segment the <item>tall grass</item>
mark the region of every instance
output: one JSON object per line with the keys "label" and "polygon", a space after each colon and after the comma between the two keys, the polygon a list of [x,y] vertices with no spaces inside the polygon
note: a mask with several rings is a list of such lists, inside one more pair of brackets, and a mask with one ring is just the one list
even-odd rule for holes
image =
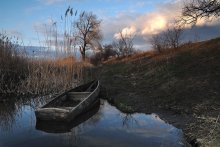
{"label": "tall grass", "polygon": [[61,59],[35,59],[29,62],[28,75],[25,80],[22,81],[20,86],[19,88],[20,92],[24,93],[37,94],[56,93],[76,86],[82,79],[81,64],[77,62],[76,61],[73,57],[67,57],[69,58]]}
{"label": "tall grass", "polygon": [[[12,38],[8,38],[6,34],[0,34],[0,93],[32,94],[40,94],[55,93],[63,91],[76,86],[83,81],[85,81],[84,78],[88,73],[83,72],[91,65],[84,62],[80,62],[76,60],[76,41],[73,36],[74,34],[74,29],[72,25],[78,12],[73,13],[73,9],[69,7],[66,11],[64,16],[58,21],[51,20],[48,24],[43,25],[44,28],[40,27],[40,29],[36,27],[37,36],[39,33],[43,33],[42,36],[38,36],[40,46],[43,46],[43,55],[37,56],[34,55],[35,51],[33,51],[33,55],[27,55],[23,52],[18,52],[18,42],[13,42]],[[52,57],[50,54],[47,53],[52,53]]]}
{"label": "tall grass", "polygon": [[74,56],[69,55],[63,56],[57,56],[56,58],[46,57],[48,56],[40,57],[31,57],[27,55],[23,52],[19,51],[19,47],[18,42],[14,41],[6,35],[0,33],[0,89],[0,93],[7,94],[11,93],[20,94],[42,94],[55,93],[63,91],[76,86],[83,81],[83,69],[89,65],[81,62],[77,61]]}
{"label": "tall grass", "polygon": [[25,79],[27,75],[28,69],[28,61],[26,57],[22,55],[21,57],[21,53],[18,50],[18,42],[16,38],[9,38],[7,35],[0,33],[0,93],[12,93],[17,92],[17,88],[19,84],[20,81]]}

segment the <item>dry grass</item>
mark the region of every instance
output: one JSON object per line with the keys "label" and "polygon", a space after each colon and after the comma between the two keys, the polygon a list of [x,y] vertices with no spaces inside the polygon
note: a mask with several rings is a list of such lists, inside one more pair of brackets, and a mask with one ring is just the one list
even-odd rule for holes
{"label": "dry grass", "polygon": [[155,56],[156,54],[156,52],[152,51],[148,51],[146,52],[138,52],[135,54],[129,56],[123,57],[114,57],[104,62],[104,64],[113,64],[121,62],[130,62],[138,60],[140,60]]}
{"label": "dry grass", "polygon": [[69,57],[69,58],[54,60],[44,59],[46,60],[40,59],[35,59],[29,63],[29,66],[28,75],[25,80],[21,81],[21,84],[19,88],[19,92],[23,93],[38,94],[54,93],[62,91],[76,86],[82,79],[82,70],[84,66],[80,63],[76,62],[76,61],[73,57]]}
{"label": "dry grass", "polygon": [[17,41],[10,41],[16,38],[10,38],[5,35],[0,33],[0,93],[11,93],[16,92],[17,88],[18,84],[19,86],[19,81],[24,79],[26,76],[28,64],[27,58],[20,52],[17,50],[18,44],[17,46]]}
{"label": "dry grass", "polygon": [[[187,136],[191,138],[196,138],[196,141],[201,145],[209,147],[213,146],[217,146],[216,147],[220,145],[220,115],[216,116],[218,117],[201,116],[203,117],[196,116],[197,123],[192,123],[188,126],[187,131]],[[196,132],[194,131],[197,130]]]}
{"label": "dry grass", "polygon": [[91,64],[84,62],[79,62],[72,56],[58,57],[54,59],[46,57],[42,58],[31,57],[26,55],[24,52],[19,52],[17,42],[13,42],[11,38],[9,38],[5,35],[0,34],[0,89],[0,93],[7,94],[42,94],[55,93],[66,90],[70,88],[74,87],[84,80],[85,68],[90,68]]}
{"label": "dry grass", "polygon": [[[173,112],[173,113],[181,115],[193,116],[195,121],[191,122],[192,130],[189,130],[184,127],[188,126],[185,123],[183,128],[187,134],[190,132],[197,138],[198,137],[209,144],[213,145],[218,144],[219,136],[219,127],[220,90],[219,92],[220,86],[220,39],[218,38],[212,40],[191,44],[184,45],[178,49],[168,50],[159,54],[150,54],[146,53],[146,56],[139,55],[118,60],[116,59],[103,65],[102,70],[101,82],[106,87],[108,94],[107,98],[120,108],[121,104],[131,107],[134,112],[144,112],[149,113],[156,112],[158,109],[162,111],[164,110]],[[121,107],[122,111],[126,111],[125,107]],[[197,111],[198,106],[202,107]],[[219,121],[210,121],[215,119]],[[200,119],[204,117],[206,119]],[[181,124],[183,122],[177,122]]]}

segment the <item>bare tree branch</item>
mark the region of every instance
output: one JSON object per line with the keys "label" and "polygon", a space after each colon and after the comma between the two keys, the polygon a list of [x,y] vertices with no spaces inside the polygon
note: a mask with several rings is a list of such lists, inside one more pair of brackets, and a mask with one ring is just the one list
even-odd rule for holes
{"label": "bare tree branch", "polygon": [[195,24],[198,20],[199,19],[204,18],[208,19],[214,17],[219,17],[220,15],[220,0],[192,0],[188,3],[186,3],[182,11],[183,21],[188,24],[194,23],[192,24]]}

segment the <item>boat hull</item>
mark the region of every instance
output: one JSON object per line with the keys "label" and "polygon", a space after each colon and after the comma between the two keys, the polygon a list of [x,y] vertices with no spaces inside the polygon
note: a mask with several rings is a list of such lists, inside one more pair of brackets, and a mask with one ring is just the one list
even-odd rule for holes
{"label": "boat hull", "polygon": [[[38,120],[51,121],[56,121],[69,122],[71,121],[79,115],[89,110],[97,100],[100,92],[100,86],[99,81],[96,82],[98,82],[96,87],[84,100],[74,107],[65,107],[61,108],[57,107],[51,107],[47,108],[46,105],[42,107],[37,109],[35,112],[36,117]],[[66,96],[64,95],[66,94],[62,94],[56,98],[54,99],[61,99]],[[67,91],[66,95],[68,93]],[[54,101],[53,99],[52,101]]]}

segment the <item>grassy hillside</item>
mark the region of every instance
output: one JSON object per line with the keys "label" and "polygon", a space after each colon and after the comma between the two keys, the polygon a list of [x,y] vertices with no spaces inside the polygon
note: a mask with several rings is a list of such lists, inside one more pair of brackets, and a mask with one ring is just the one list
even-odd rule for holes
{"label": "grassy hillside", "polygon": [[[217,136],[220,136],[219,126],[220,102],[220,38],[211,40],[182,46],[180,49],[167,51],[161,54],[149,53],[144,53],[121,59],[113,60],[107,62],[99,69],[101,73],[101,81],[107,91],[107,98],[110,100],[122,110],[129,112],[143,112],[147,113],[158,112],[158,113],[171,112],[171,116],[174,114],[182,117],[174,122],[182,121],[181,125],[179,127],[185,130],[186,134],[191,138],[203,138],[199,140],[207,145],[208,145],[207,140],[212,140],[212,145],[220,142],[219,140],[215,140]],[[174,120],[168,118],[169,122]],[[195,129],[192,134],[191,129]]]}

